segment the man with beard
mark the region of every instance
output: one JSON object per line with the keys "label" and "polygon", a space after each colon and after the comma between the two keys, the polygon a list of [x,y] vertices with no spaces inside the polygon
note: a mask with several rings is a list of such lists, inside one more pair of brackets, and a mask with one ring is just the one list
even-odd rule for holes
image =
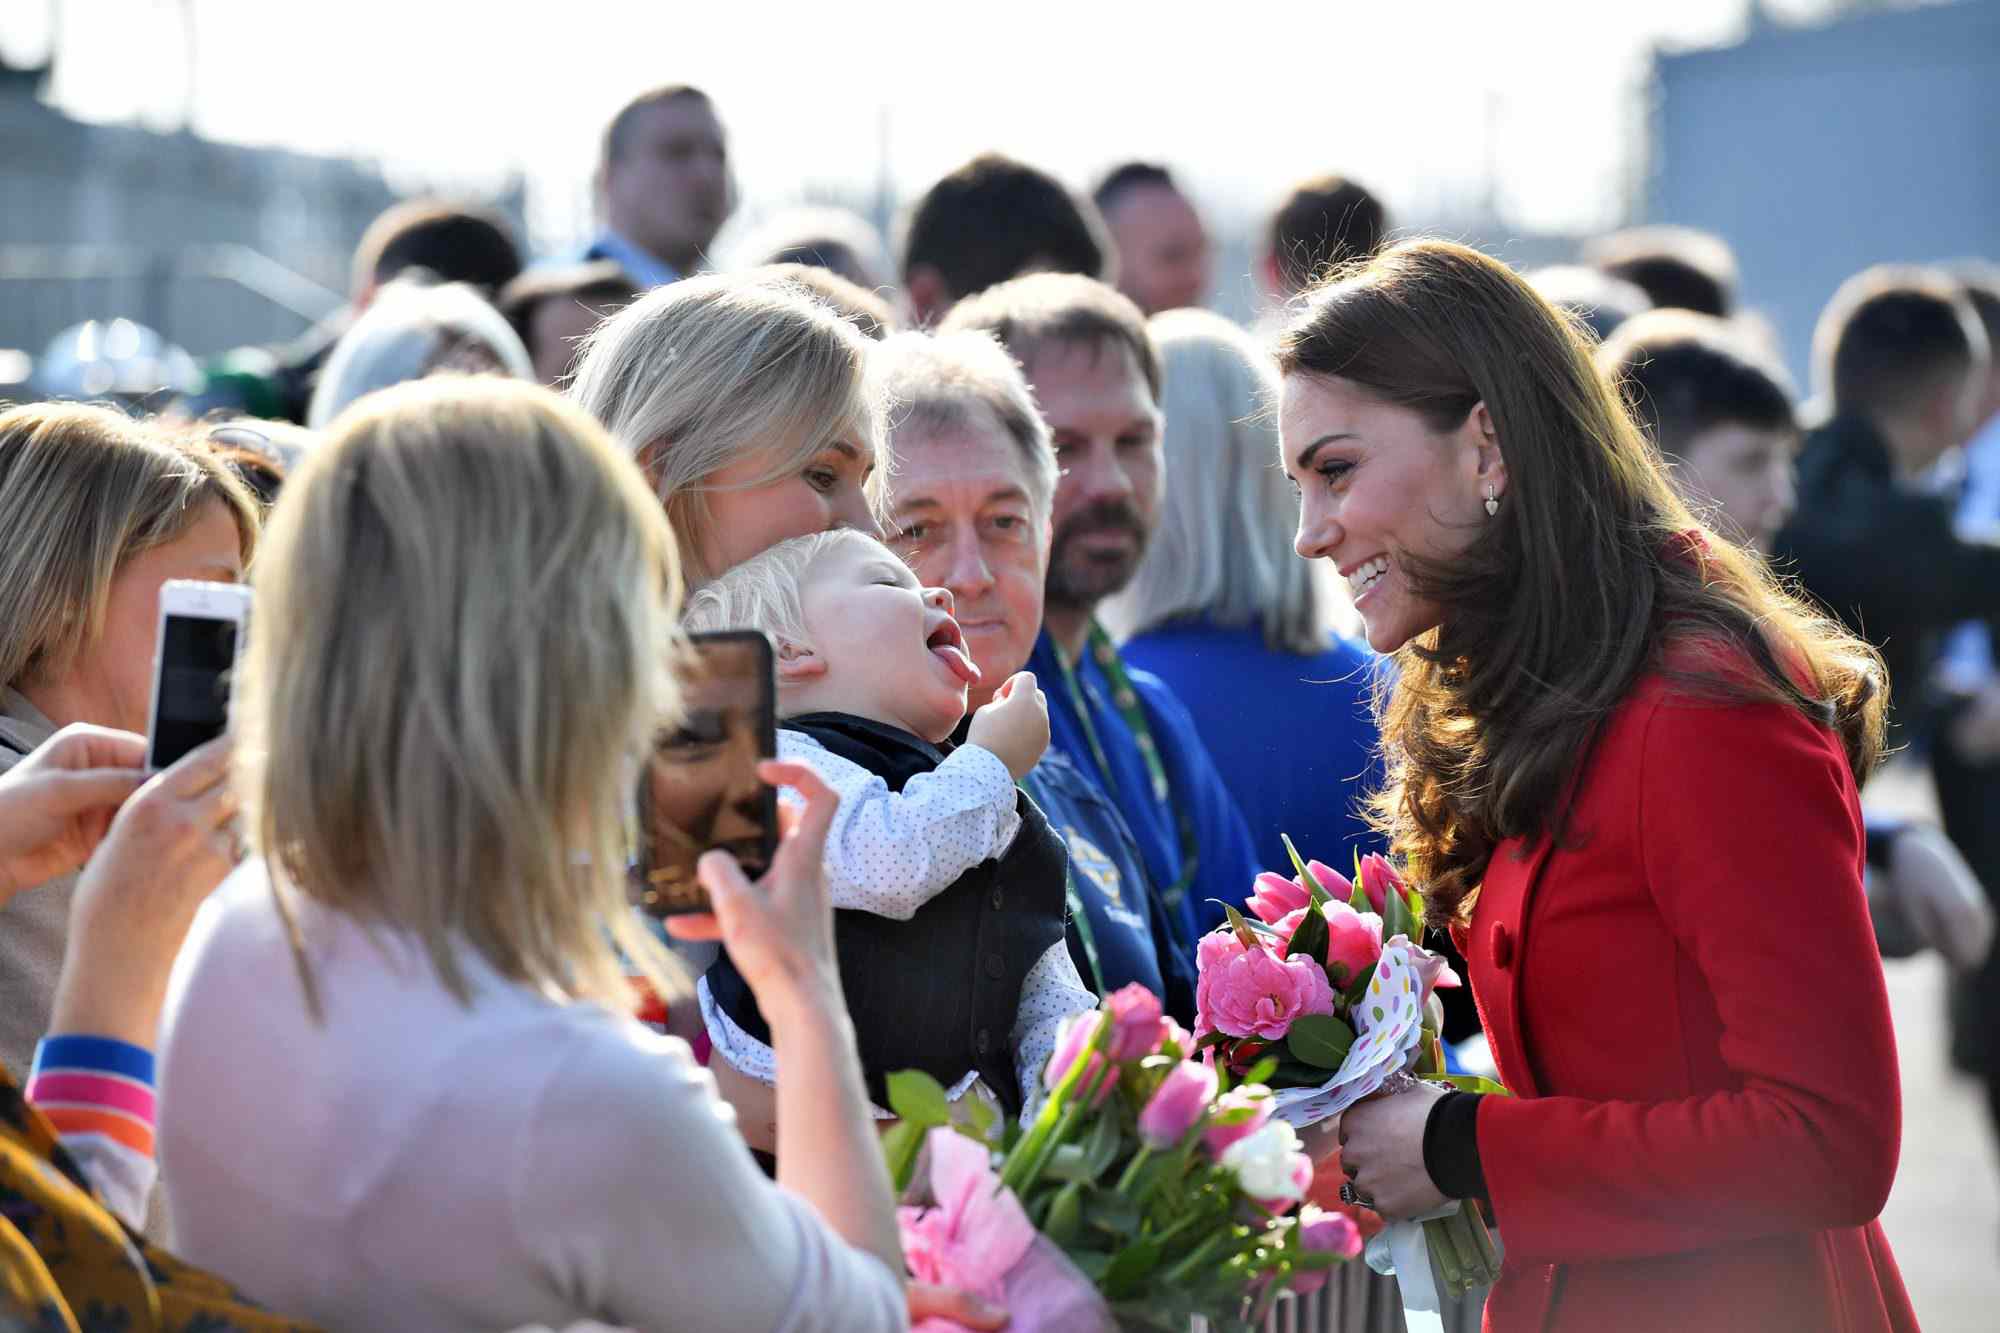
{"label": "man with beard", "polygon": [[1094,614],[1099,602],[1126,586],[1137,568],[1160,508],[1163,472],[1159,359],[1137,306],[1105,283],[1073,274],[1038,273],[1004,282],[953,307],[943,330],[980,329],[998,338],[1021,364],[1052,434],[1058,468],[1042,632],[1028,664],[1048,695],[1053,745],[1088,774],[1120,809],[1140,846],[1149,879],[1186,951],[1223,917],[1220,903],[1240,903],[1259,869],[1244,817],[1229,796],[1184,706],[1155,675],[1125,667]]}
{"label": "man with beard", "polygon": [[614,118],[605,133],[596,184],[604,228],[580,258],[616,261],[642,290],[674,281],[696,270],[731,210],[733,195],[724,130],[706,93],[688,85],[674,83],[634,97]]}

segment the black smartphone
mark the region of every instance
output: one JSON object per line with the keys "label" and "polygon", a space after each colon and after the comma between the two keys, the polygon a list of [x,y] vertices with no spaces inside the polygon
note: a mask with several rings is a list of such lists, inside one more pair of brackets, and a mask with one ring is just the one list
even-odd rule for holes
{"label": "black smartphone", "polygon": [[147,763],[154,771],[171,765],[191,750],[223,733],[227,725],[232,675],[250,608],[251,590],[240,585],[172,579],[162,584],[149,721]]}
{"label": "black smartphone", "polygon": [[775,755],[775,682],[772,643],[761,631],[729,631],[692,633],[679,676],[684,709],[682,721],[659,737],[642,771],[638,796],[639,845],[633,873],[635,899],[642,909],[656,916],[710,911],[711,904],[694,871],[699,857],[713,848],[729,851],[752,879],[768,870],[778,839],[776,792],[756,775],[759,762]]}

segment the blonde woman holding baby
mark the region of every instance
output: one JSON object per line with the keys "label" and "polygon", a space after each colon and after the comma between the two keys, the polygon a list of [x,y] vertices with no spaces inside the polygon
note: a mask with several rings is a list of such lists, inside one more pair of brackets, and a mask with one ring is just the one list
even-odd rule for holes
{"label": "blonde woman holding baby", "polygon": [[238,696],[240,776],[254,857],[204,908],[176,974],[164,1028],[161,1159],[176,1180],[173,1224],[186,1252],[268,1301],[340,1328],[486,1329],[594,1318],[637,1329],[901,1329],[908,1319],[893,1210],[835,968],[820,852],[834,801],[810,771],[781,763],[765,771],[806,798],[770,874],[754,885],[719,853],[701,864],[722,934],[767,1015],[787,1073],[775,1110],[785,1161],[776,1185],[764,1180],[686,1045],[632,1021],[624,962],[677,991],[671,964],[625,909],[623,816],[644,746],[677,707],[666,668],[680,581],[674,545],[655,494],[629,458],[584,414],[533,385],[435,380],[386,391],[350,412],[284,491],[257,574],[258,611]]}

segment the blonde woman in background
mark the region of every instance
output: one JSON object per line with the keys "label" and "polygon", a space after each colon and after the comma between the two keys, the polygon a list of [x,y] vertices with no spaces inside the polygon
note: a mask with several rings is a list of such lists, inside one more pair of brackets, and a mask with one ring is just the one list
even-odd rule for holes
{"label": "blonde woman in background", "polygon": [[1255,340],[1221,316],[1190,309],[1158,314],[1148,326],[1161,354],[1165,497],[1158,530],[1134,579],[1106,619],[1127,637],[1121,650],[1127,662],[1161,676],[1187,707],[1219,771],[1245,813],[1264,866],[1287,866],[1281,832],[1331,865],[1348,865],[1353,845],[1374,845],[1358,812],[1362,780],[1371,772],[1376,733],[1367,707],[1376,658],[1364,645],[1329,632],[1329,592],[1290,548],[1299,501],[1276,463],[1275,368]]}
{"label": "blonde woman in background", "polygon": [[600,421],[645,470],[679,540],[684,577],[696,587],[779,541],[841,526],[877,533],[875,472],[882,430],[881,411],[866,386],[867,339],[840,314],[791,283],[745,275],[693,278],[655,289],[598,326],[579,361],[568,396]]}
{"label": "blonde woman in background", "polygon": [[239,702],[239,775],[254,858],[204,908],[180,965],[165,1027],[162,1146],[182,1248],[258,1295],[339,1328],[473,1330],[595,1318],[638,1329],[900,1329],[907,1319],[894,1214],[835,968],[820,856],[833,800],[807,770],[770,764],[766,779],[800,788],[808,802],[766,879],[752,885],[719,853],[700,868],[719,915],[677,927],[723,937],[769,1015],[787,1075],[776,1108],[786,1158],[777,1186],[763,1179],[685,1044],[634,1022],[620,954],[656,986],[678,991],[670,962],[625,907],[623,818],[645,746],[678,706],[667,668],[680,582],[671,534],[642,474],[582,412],[530,384],[433,380],[386,391],[348,414],[287,485],[272,520]]}
{"label": "blonde woman in background", "polygon": [[[73,404],[37,404],[0,413],[0,690],[0,772],[15,766],[67,724],[87,723],[142,735],[148,730],[159,589],[169,578],[237,582],[251,558],[260,522],[256,502],[228,468],[202,444],[183,442],[109,409]],[[70,925],[77,875],[71,870],[23,888],[0,907],[0,1065],[25,1074],[49,1022]],[[202,783],[218,822],[227,815],[218,783]]]}
{"label": "blonde woman in background", "polygon": [[344,333],[321,371],[307,413],[306,426],[321,431],[354,401],[376,390],[441,372],[496,375],[529,380],[535,379],[532,357],[507,319],[474,288],[464,283],[434,284],[405,277],[383,288],[359,319]]}

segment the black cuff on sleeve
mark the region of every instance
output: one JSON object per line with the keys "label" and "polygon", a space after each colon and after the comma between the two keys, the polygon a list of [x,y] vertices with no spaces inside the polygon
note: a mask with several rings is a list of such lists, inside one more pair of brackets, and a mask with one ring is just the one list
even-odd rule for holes
{"label": "black cuff on sleeve", "polygon": [[1427,1172],[1438,1189],[1450,1199],[1483,1198],[1487,1190],[1479,1155],[1476,1120],[1481,1094],[1453,1090],[1435,1102],[1427,1118],[1423,1141],[1423,1160]]}

